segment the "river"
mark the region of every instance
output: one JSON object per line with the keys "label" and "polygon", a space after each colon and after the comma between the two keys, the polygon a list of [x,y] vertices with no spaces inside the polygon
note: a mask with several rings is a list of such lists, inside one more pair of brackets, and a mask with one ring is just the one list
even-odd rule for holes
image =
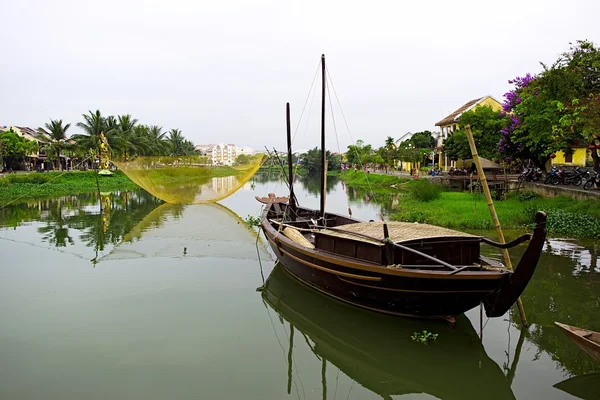
{"label": "river", "polygon": [[[522,297],[531,328],[521,331],[515,309],[498,319],[480,319],[480,308],[472,309],[452,327],[445,323],[397,318],[360,310],[321,296],[290,278],[276,263],[262,236],[243,222],[248,215],[259,216],[261,205],[253,198],[272,192],[285,195],[285,186],[276,178],[260,174],[220,205],[168,205],[142,191],[102,193],[103,210],[95,193],[14,204],[0,210],[0,399],[324,399],[456,398],[531,399],[600,398],[600,367],[553,326],[556,321],[600,331],[600,289],[599,242],[549,237],[535,275]],[[327,210],[347,214],[349,206],[354,217],[367,220],[385,216],[400,196],[369,196],[361,190],[348,189],[335,178],[328,179]],[[300,204],[318,208],[318,181],[301,178],[295,186]],[[425,330],[439,335],[437,340],[426,345],[411,341],[412,334]]]}

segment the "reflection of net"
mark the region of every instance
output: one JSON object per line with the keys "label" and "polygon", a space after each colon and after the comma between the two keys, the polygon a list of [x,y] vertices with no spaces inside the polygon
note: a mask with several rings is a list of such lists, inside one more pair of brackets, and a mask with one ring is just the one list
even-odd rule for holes
{"label": "reflection of net", "polygon": [[261,165],[263,158],[263,153],[245,157],[244,163],[231,166],[216,166],[208,165],[206,157],[194,156],[168,157],[161,156],[141,157],[129,162],[114,162],[117,166],[133,181],[148,192],[168,203],[175,204],[189,204],[214,202],[226,198],[235,192],[247,182],[255,173]]}

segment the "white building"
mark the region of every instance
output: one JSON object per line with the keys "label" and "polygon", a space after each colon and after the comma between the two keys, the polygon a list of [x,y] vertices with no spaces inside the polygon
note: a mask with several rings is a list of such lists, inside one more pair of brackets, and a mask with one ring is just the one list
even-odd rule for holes
{"label": "white building", "polygon": [[212,165],[232,165],[239,155],[250,155],[255,154],[254,149],[246,146],[241,146],[239,147],[233,144],[218,143],[220,144],[196,145],[194,149],[202,155],[208,157]]}

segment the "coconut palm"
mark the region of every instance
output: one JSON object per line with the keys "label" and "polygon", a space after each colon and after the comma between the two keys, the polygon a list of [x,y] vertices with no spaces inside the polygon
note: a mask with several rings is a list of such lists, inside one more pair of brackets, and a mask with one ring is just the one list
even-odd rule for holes
{"label": "coconut palm", "polygon": [[[137,126],[138,120],[134,118],[129,114],[125,114],[118,117],[117,135],[121,144],[125,161],[140,150],[139,145],[139,139],[143,136],[138,136],[142,133],[138,130],[137,133],[135,129]],[[135,132],[139,135],[136,137]]]}
{"label": "coconut palm", "polygon": [[153,125],[148,127],[148,131],[150,144],[150,154],[155,155],[165,155],[168,151],[168,145],[166,139],[167,132],[163,132],[161,126]]}
{"label": "coconut palm", "polygon": [[36,139],[45,144],[44,148],[48,151],[49,157],[54,160],[55,169],[59,169],[62,170],[62,166],[60,162],[61,150],[69,146],[66,143],[67,139],[66,132],[69,128],[71,124],[63,125],[63,121],[59,119],[55,120],[50,119],[50,123],[45,123],[44,128],[37,128],[42,134],[37,135]]}
{"label": "coconut palm", "polygon": [[171,154],[175,156],[185,154],[184,149],[184,143],[185,139],[180,129],[170,129],[169,135],[168,142],[171,148]]}
{"label": "coconut palm", "polygon": [[99,153],[100,138],[100,134],[106,130],[106,121],[99,110],[95,112],[89,111],[89,115],[84,113],[82,116],[85,122],[79,122],[75,125],[84,130],[83,134],[72,135],[72,139],[76,141],[78,145],[86,149],[91,150],[95,153]]}

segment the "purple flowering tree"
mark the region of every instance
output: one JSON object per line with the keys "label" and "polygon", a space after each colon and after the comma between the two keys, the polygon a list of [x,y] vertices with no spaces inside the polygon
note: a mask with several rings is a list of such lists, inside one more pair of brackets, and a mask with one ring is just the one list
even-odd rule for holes
{"label": "purple flowering tree", "polygon": [[498,143],[498,150],[508,160],[522,159],[520,160],[530,159],[539,166],[543,166],[547,161],[552,153],[556,151],[558,146],[553,137],[554,105],[550,104],[541,93],[536,76],[528,74],[508,81],[515,87],[504,95],[503,112],[505,116],[505,126],[500,132],[502,137]]}

